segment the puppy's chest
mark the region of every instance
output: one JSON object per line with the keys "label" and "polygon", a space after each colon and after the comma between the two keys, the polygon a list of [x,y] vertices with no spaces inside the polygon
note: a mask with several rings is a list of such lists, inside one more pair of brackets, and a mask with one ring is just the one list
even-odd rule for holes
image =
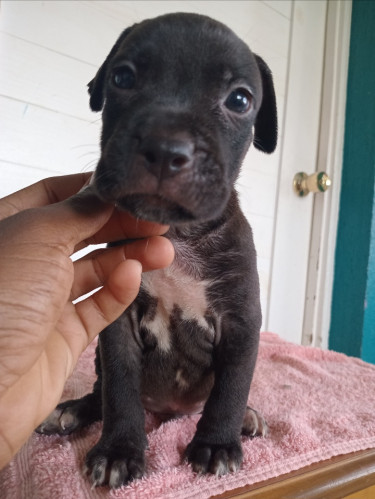
{"label": "puppy's chest", "polygon": [[179,347],[183,348],[188,336],[194,342],[194,336],[200,337],[198,343],[205,342],[214,343],[216,330],[215,326],[216,318],[209,305],[208,296],[209,281],[199,280],[184,270],[174,262],[169,268],[145,273],[142,280],[142,289],[147,295],[145,312],[140,321],[140,334],[148,337],[157,349],[166,353]]}

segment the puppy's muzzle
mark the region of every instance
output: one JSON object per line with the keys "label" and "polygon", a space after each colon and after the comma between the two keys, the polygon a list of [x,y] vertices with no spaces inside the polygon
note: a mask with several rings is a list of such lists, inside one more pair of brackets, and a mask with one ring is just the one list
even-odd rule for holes
{"label": "puppy's muzzle", "polygon": [[193,167],[195,147],[193,142],[187,137],[169,137],[157,135],[149,135],[142,140],[139,147],[138,157],[144,166],[149,172],[160,180],[166,179],[177,175],[183,171],[187,171]]}
{"label": "puppy's muzzle", "polygon": [[159,106],[155,108],[147,107],[147,115],[143,104],[138,111],[135,105],[117,125],[110,128],[103,146],[102,155],[95,174],[94,184],[98,196],[105,201],[115,203],[121,209],[128,211],[138,218],[169,224],[188,223],[212,219],[220,214],[224,208],[230,192],[230,183],[226,181],[227,177],[220,147],[205,123],[196,123],[195,115],[184,111],[171,111],[167,108]]}

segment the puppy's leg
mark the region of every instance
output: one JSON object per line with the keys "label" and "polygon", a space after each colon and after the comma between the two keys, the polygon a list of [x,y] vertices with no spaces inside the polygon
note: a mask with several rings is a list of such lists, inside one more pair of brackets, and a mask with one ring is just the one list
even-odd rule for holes
{"label": "puppy's leg", "polygon": [[97,346],[95,360],[97,379],[93,387],[93,392],[79,399],[73,400],[69,400],[59,404],[53,412],[36,428],[36,432],[49,435],[54,434],[66,435],[71,433],[76,430],[83,428],[101,419],[102,419],[102,410],[101,385],[102,381],[101,377],[100,354]]}
{"label": "puppy's leg", "polygon": [[215,383],[205,406],[202,416],[197,425],[197,430],[193,439],[187,448],[186,455],[194,470],[199,473],[209,472],[219,476],[239,469],[242,463],[243,456],[240,438],[249,390],[255,364],[258,345],[259,333],[255,330],[249,335],[249,327],[236,317],[232,317],[223,329],[221,340],[214,355],[215,369]]}
{"label": "puppy's leg", "polygon": [[111,325],[102,332],[99,339],[102,368],[102,391],[103,431],[100,440],[87,455],[85,466],[93,486],[109,483],[110,487],[117,488],[131,480],[142,476],[145,468],[145,458],[144,454],[147,443],[144,426],[144,410],[141,402],[140,391],[141,367],[141,351],[135,340],[131,327],[130,315],[123,315],[120,319]]}

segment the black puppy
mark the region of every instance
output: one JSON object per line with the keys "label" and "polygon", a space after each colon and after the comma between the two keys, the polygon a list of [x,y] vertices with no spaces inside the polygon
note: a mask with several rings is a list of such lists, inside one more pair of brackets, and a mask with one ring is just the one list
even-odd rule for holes
{"label": "black puppy", "polygon": [[256,258],[251,229],[240,209],[234,185],[242,161],[251,142],[260,150],[269,153],[276,147],[277,127],[275,95],[270,70],[231,30],[210,18],[192,14],[170,14],[142,22],[124,31],[89,86],[91,108],[95,111],[104,110],[100,157],[92,185],[99,197],[140,218],[172,225],[167,235],[175,245],[176,257],[170,268],[144,274],[140,293],[131,307],[100,335],[96,361],[97,379],[92,393],[80,399],[60,404],[39,428],[38,432],[66,434],[103,418],[103,432],[100,440],[87,455],[86,468],[93,484],[117,487],[144,474],[147,441],[144,426],[144,408],[169,416],[203,412],[194,437],[185,454],[195,471],[220,475],[237,470],[242,463],[241,432],[252,436],[266,434],[266,424],[260,415],[246,406],[257,354],[261,316]]}

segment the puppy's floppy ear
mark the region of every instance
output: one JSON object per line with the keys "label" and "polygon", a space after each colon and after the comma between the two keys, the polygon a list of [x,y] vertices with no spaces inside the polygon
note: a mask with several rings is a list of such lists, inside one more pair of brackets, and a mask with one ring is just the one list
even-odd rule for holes
{"label": "puppy's floppy ear", "polygon": [[263,93],[263,97],[261,105],[256,118],[254,129],[255,129],[254,140],[253,142],[255,147],[260,150],[267,153],[271,153],[275,150],[277,143],[277,114],[276,99],[271,71],[262,58],[255,54],[254,55],[261,74]]}
{"label": "puppy's floppy ear", "polygon": [[102,65],[99,69],[93,80],[88,83],[88,92],[90,96],[90,108],[94,111],[98,111],[102,110],[104,103],[104,89],[107,72],[108,65],[111,60],[117,52],[124,38],[128,35],[135,25],[131,27],[124,30],[121,34]]}

